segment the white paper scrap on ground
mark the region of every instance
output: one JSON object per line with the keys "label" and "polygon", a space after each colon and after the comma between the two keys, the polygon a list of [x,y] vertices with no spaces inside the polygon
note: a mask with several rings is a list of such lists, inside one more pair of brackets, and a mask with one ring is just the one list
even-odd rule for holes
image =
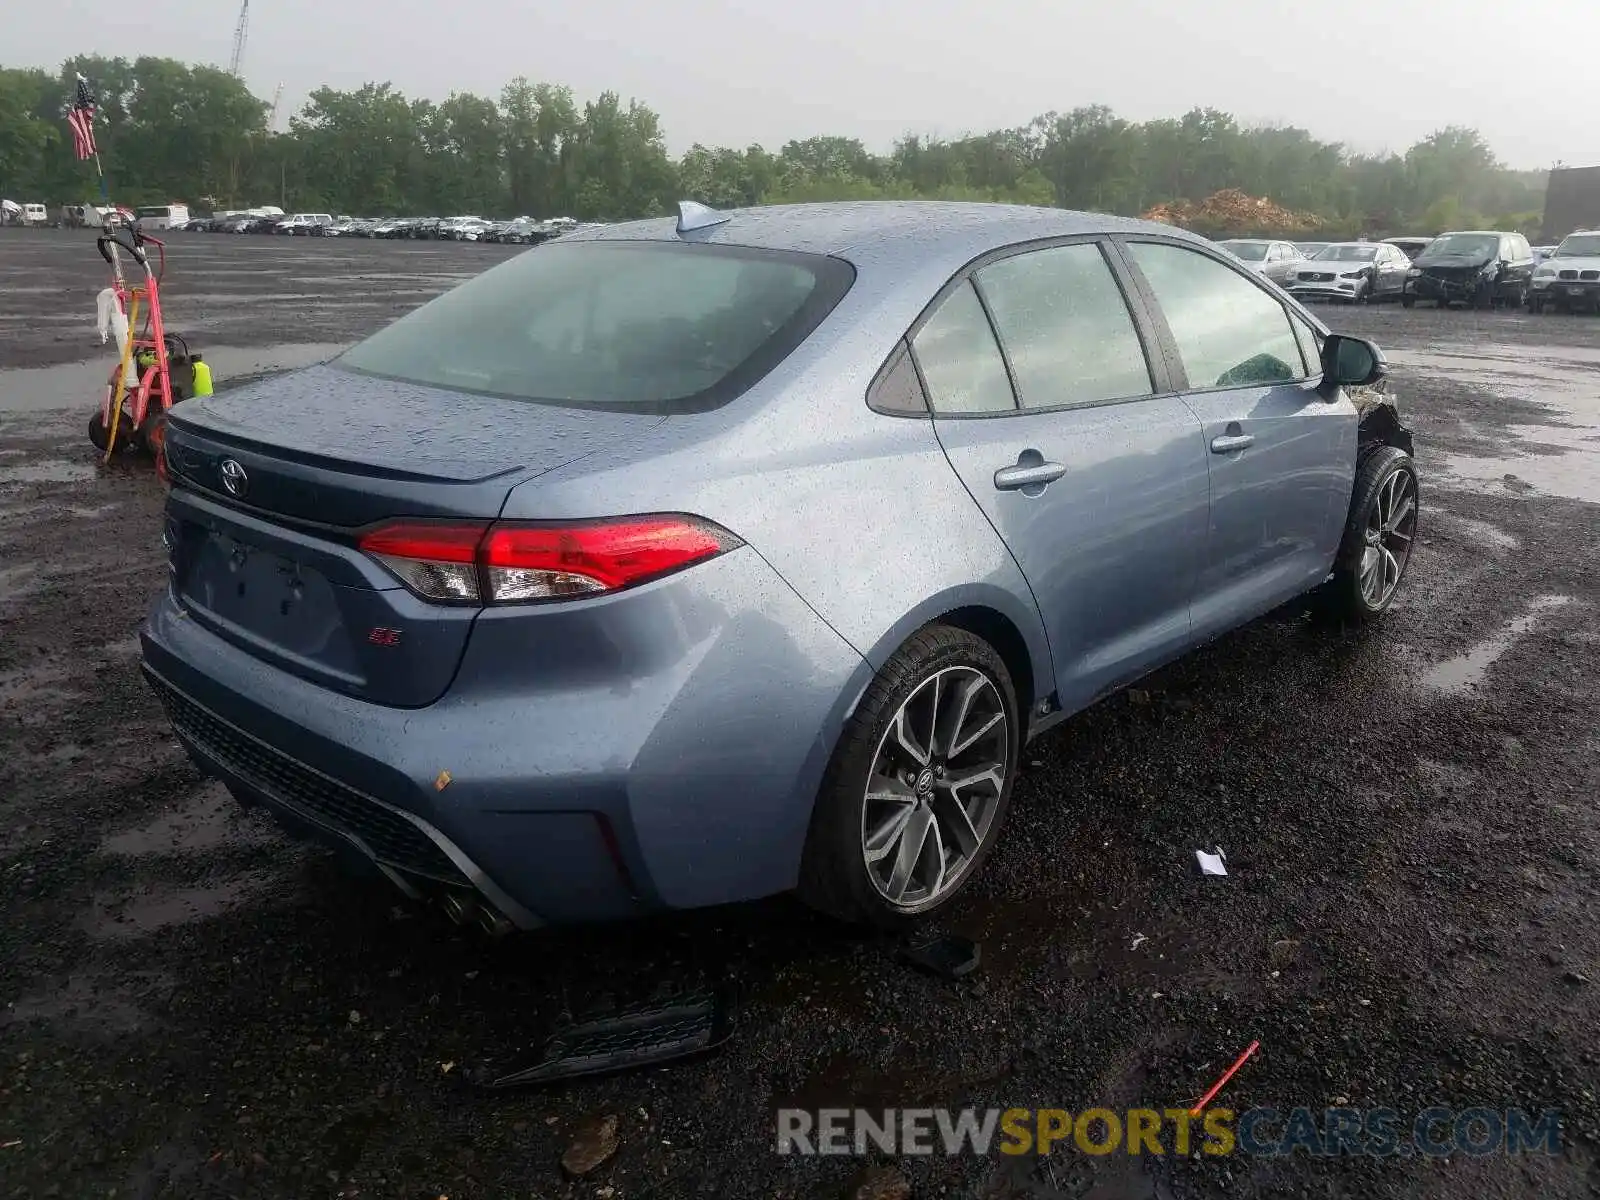
{"label": "white paper scrap on ground", "polygon": [[1226,876],[1225,855],[1222,849],[1219,845],[1212,854],[1202,850],[1196,850],[1196,856],[1202,875]]}

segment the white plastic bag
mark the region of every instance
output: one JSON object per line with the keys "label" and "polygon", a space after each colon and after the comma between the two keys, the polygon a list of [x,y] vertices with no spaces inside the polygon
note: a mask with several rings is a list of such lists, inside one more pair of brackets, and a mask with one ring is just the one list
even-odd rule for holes
{"label": "white plastic bag", "polygon": [[[119,303],[114,288],[105,288],[97,295],[97,329],[102,345],[106,343],[109,334],[115,337],[119,358],[125,353],[130,334],[128,320]],[[128,389],[137,388],[137,370],[130,356],[124,372],[124,386]]]}

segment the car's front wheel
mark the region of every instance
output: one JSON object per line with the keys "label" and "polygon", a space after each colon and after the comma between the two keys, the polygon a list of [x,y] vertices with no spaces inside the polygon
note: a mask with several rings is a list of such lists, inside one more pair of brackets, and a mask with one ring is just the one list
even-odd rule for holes
{"label": "car's front wheel", "polygon": [[1383,614],[1393,603],[1407,568],[1416,537],[1420,497],[1414,459],[1399,448],[1385,445],[1375,448],[1360,461],[1347,522],[1332,578],[1318,591],[1318,609],[1322,615],[1360,624]]}
{"label": "car's front wheel", "polygon": [[1000,655],[986,642],[967,630],[935,623],[920,630],[879,671],[845,727],[817,801],[802,862],[799,895],[812,906],[847,921],[893,928],[944,909],[976,874],[996,843],[1009,800],[1019,755],[1020,722],[1012,679]]}

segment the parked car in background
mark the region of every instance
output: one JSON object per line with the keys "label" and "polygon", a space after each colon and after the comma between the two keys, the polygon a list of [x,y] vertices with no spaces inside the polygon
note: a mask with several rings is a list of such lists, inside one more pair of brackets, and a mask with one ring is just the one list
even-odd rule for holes
{"label": "parked car in background", "polygon": [[1530,293],[1534,268],[1532,248],[1522,234],[1494,231],[1463,231],[1440,234],[1413,261],[1401,303],[1410,308],[1417,299],[1431,300],[1441,309],[1457,301],[1482,310],[1502,305],[1522,307]]}
{"label": "parked car in background", "polygon": [[1298,264],[1286,285],[1291,293],[1299,298],[1336,299],[1354,303],[1399,298],[1403,294],[1411,262],[1399,249],[1387,243],[1345,242],[1331,244],[1310,258]]}
{"label": "parked car in background", "polygon": [[1396,247],[1409,259],[1414,260],[1434,239],[1430,237],[1401,236],[1393,238],[1384,239],[1386,244]]}
{"label": "parked car in background", "polygon": [[41,203],[23,203],[20,209],[20,223],[29,226],[46,226],[51,223],[46,206]]}
{"label": "parked car in background", "polygon": [[1558,248],[1558,246],[1548,245],[1546,246],[1536,246],[1532,247],[1536,265],[1553,256]]}
{"label": "parked car in background", "polygon": [[1556,247],[1550,257],[1535,269],[1528,297],[1529,310],[1538,313],[1549,307],[1561,312],[1579,309],[1600,313],[1600,231],[1572,233]]}
{"label": "parked car in background", "polygon": [[278,222],[275,233],[302,236],[319,236],[326,227],[334,223],[334,216],[326,213],[297,213]]}
{"label": "parked car in background", "polygon": [[542,223],[527,217],[521,217],[509,222],[500,230],[496,240],[513,244],[536,244],[550,239],[553,235],[552,230]]}
{"label": "parked car in background", "polygon": [[180,228],[190,220],[189,210],[186,205],[178,204],[139,207],[135,211],[140,227],[147,232],[154,232],[163,230]]}
{"label": "parked car in background", "polygon": [[1294,243],[1267,239],[1230,239],[1216,243],[1221,247],[1237,257],[1252,269],[1278,284],[1284,284],[1305,256]]}
{"label": "parked car in background", "polygon": [[1309,258],[1333,243],[1318,241],[1312,242],[1298,242],[1294,243],[1295,247],[1305,256]]}
{"label": "parked car in background", "polygon": [[476,241],[492,223],[483,218],[475,216],[458,216],[444,219],[439,222],[436,236],[442,239],[466,241]]}
{"label": "parked car in background", "polygon": [[169,578],[140,635],[144,671],[199,767],[298,831],[370,861],[395,885],[495,930],[719,904],[789,891],[845,919],[895,926],[946,909],[996,846],[1027,741],[1169,660],[1298,597],[1354,622],[1378,618],[1394,603],[1417,531],[1417,473],[1394,406],[1371,394],[1386,365],[1371,342],[1331,334],[1313,314],[1207,241],[1165,225],[1092,214],[986,205],[866,204],[780,206],[720,214],[686,203],[678,217],[576,232],[484,272],[322,365],[175,407],[164,440]]}

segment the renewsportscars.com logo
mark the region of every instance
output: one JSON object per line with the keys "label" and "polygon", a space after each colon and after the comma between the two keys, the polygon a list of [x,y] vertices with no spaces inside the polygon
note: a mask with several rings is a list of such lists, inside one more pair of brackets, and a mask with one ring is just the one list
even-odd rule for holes
{"label": "renewsportscars.com logo", "polygon": [[1287,1112],[1259,1107],[1239,1113],[1217,1107],[1197,1116],[1187,1109],[1087,1109],[1076,1113],[1063,1109],[778,1109],[776,1151],[782,1155],[866,1155],[874,1152],[898,1155],[1043,1155],[1074,1150],[1089,1155],[1127,1154],[1224,1156],[1240,1152],[1262,1158],[1303,1153],[1315,1157],[1362,1156],[1389,1157],[1560,1153],[1560,1116],[1557,1110],[1427,1108],[1408,1118],[1393,1109],[1299,1108]]}

